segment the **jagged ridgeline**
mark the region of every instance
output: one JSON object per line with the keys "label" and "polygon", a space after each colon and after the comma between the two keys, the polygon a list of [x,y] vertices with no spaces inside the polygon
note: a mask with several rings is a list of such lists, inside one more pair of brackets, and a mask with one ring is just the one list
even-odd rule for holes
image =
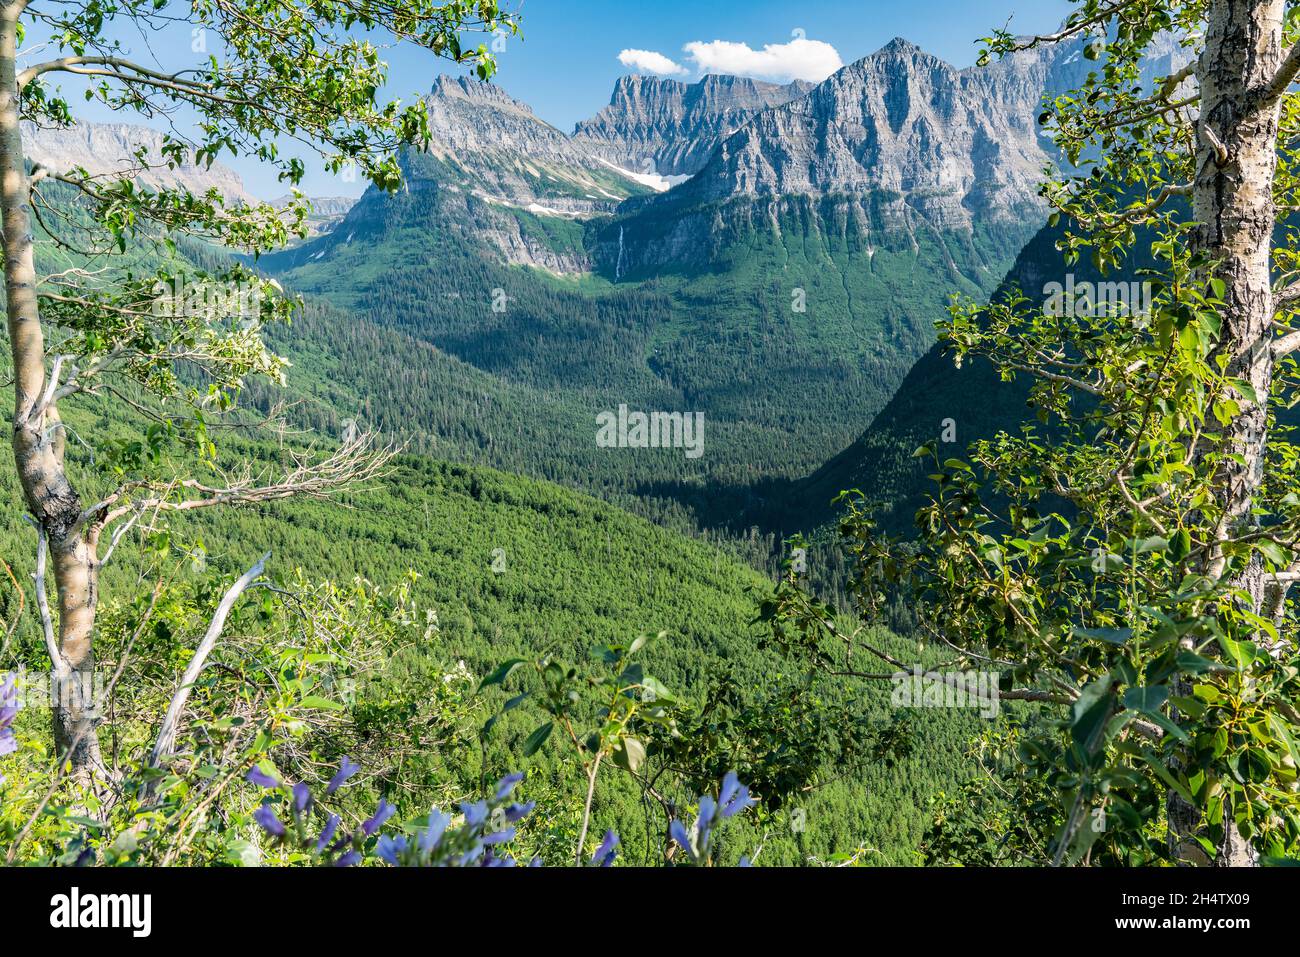
{"label": "jagged ridgeline", "polygon": [[[455,360],[466,377],[491,377],[472,402],[453,398],[460,390],[405,390],[400,417],[377,395],[412,373],[390,368],[339,370],[374,421],[478,461],[620,495],[677,501],[703,525],[768,523],[782,483],[807,475],[855,441],[934,340],[934,324],[953,292],[988,297],[1044,219],[1036,185],[1049,158],[1034,123],[1043,92],[1070,86],[1085,67],[1073,50],[1029,51],[985,70],[958,70],[900,40],[822,82],[782,86],[711,76],[693,84],[636,77],[619,82],[609,105],[568,136],[492,85],[442,78],[433,86],[431,149],[404,157],[408,183],[396,197],[369,191],[332,232],[262,262],[291,287],[308,291]],[[660,449],[612,456],[595,443],[597,416],[619,408],[704,414],[706,451],[698,459]],[[462,440],[491,420],[491,437],[476,445]]]}

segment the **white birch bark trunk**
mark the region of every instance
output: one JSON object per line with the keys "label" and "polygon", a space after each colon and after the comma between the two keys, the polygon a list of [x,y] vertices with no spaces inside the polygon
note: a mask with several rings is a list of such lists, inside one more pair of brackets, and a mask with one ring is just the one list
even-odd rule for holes
{"label": "white birch bark trunk", "polygon": [[59,659],[51,663],[57,690],[53,712],[55,745],[79,778],[88,778],[101,766],[93,700],[88,699],[93,667],[92,639],[96,608],[99,566],[94,539],[85,537],[78,521],[83,506],[81,498],[68,479],[63,460],[64,444],[56,410],[39,408],[46,383],[45,346],[38,308],[28,178],[25,170],[16,74],[17,24],[26,2],[13,0],[0,7],[0,229],[3,233],[7,324],[13,360],[15,400],[12,423],[12,447],[18,476],[28,508],[48,540],[57,594]]}
{"label": "white birch bark trunk", "polygon": [[[1225,461],[1214,476],[1219,502],[1227,509],[1221,535],[1231,536],[1250,527],[1253,501],[1262,484],[1268,435],[1266,403],[1273,377],[1271,263],[1276,212],[1273,191],[1277,160],[1279,104],[1265,95],[1284,60],[1283,33],[1284,0],[1210,0],[1204,48],[1196,71],[1201,92],[1193,199],[1193,250],[1209,253],[1215,260],[1206,273],[1225,282],[1223,325],[1218,351],[1230,358],[1226,374],[1249,381],[1261,403],[1242,402],[1243,412],[1224,430],[1229,452],[1239,454],[1241,462]],[[1171,792],[1168,804],[1170,848],[1182,859],[1196,861],[1204,855],[1190,838],[1202,828],[1195,810]],[[1238,866],[1254,864],[1256,856],[1228,819],[1216,864]],[[1248,593],[1254,612],[1261,612],[1265,596],[1264,568],[1257,560],[1229,583]],[[1226,566],[1222,555],[1212,551],[1206,564],[1207,574],[1220,578]]]}

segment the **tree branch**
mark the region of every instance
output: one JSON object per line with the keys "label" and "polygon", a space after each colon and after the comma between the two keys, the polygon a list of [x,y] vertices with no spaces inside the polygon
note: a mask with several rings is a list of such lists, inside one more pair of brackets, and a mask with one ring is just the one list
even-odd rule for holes
{"label": "tree branch", "polygon": [[1261,92],[1259,100],[1260,105],[1267,105],[1274,102],[1285,94],[1295,80],[1300,68],[1300,42],[1292,46],[1273,79]]}
{"label": "tree branch", "polygon": [[180,726],[180,721],[185,705],[193,686],[220,636],[227,618],[238,598],[261,573],[272,553],[267,552],[237,580],[228,589],[218,606],[206,632],[182,676],[179,686],[170,702],[148,761],[148,767],[157,768],[172,752]]}
{"label": "tree branch", "polygon": [[37,605],[41,621],[44,640],[54,674],[61,677],[66,670],[66,663],[59,649],[52,621],[45,581],[45,574],[48,552],[48,539],[43,526],[37,524],[38,544],[35,570],[33,575]]}
{"label": "tree branch", "polygon": [[[103,500],[82,513],[81,522],[101,529],[130,513],[151,510],[178,512],[229,504],[249,504],[279,500],[297,496],[322,497],[337,489],[384,477],[397,450],[390,446],[372,451],[370,434],[361,434],[324,460],[314,463],[301,459],[279,481],[258,485],[247,477],[224,487],[214,487],[190,479],[167,486],[158,486],[147,483],[128,483]],[[113,507],[134,489],[150,488],[162,493]],[[173,487],[196,493],[197,497],[177,501],[167,497],[167,491]]]}

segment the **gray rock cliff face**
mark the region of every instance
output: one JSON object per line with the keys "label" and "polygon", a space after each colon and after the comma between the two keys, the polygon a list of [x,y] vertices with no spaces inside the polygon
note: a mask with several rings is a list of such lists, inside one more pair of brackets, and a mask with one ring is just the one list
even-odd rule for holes
{"label": "gray rock cliff face", "polygon": [[806,94],[814,85],[803,81],[782,85],[733,76],[710,75],[690,84],[671,79],[630,74],[617,80],[610,104],[575,128],[574,140],[622,168],[668,176],[693,175],[702,168],[717,145],[747,123],[760,111],[785,104]]}
{"label": "gray rock cliff face", "polygon": [[1036,123],[1044,93],[1074,87],[1092,66],[1072,47],[1033,48],[983,68],[957,69],[900,38],[878,51],[842,69],[803,95],[762,111],[720,143],[694,177],[663,195],[634,200],[621,207],[616,222],[600,232],[595,257],[604,271],[621,272],[616,259],[642,272],[708,256],[709,238],[729,228],[778,227],[780,220],[811,214],[816,229],[833,232],[848,222],[857,232],[914,235],[919,230],[965,233],[1003,223],[1029,237],[1046,209],[1038,193],[1044,167],[1052,162],[1051,142],[1041,136]]}
{"label": "gray rock cliff face", "polygon": [[683,188],[702,203],[738,196],[814,195],[881,192],[895,195],[943,225],[968,224],[972,215],[1007,216],[1038,203],[1037,188],[1049,156],[1035,124],[1042,95],[1074,71],[1052,52],[1028,51],[988,67],[958,70],[908,42],[897,38],[878,52],[840,70],[802,97],[760,113],[721,144],[702,170]]}
{"label": "gray rock cliff face", "polygon": [[622,200],[648,189],[631,178],[619,173],[582,145],[535,116],[531,109],[496,86],[472,79],[439,76],[428,103],[431,138],[428,154],[436,163],[423,169],[488,201],[545,215],[587,216],[599,212],[610,212]]}
{"label": "gray rock cliff face", "polygon": [[[75,168],[83,168],[93,176],[125,174],[153,188],[181,186],[199,195],[214,187],[229,201],[252,202],[238,174],[217,161],[209,167],[186,165],[170,168],[165,164],[160,151],[164,133],[143,125],[114,123],[80,123],[69,129],[39,128],[30,123],[24,123],[22,129],[25,152],[30,160],[62,175]],[[140,146],[146,147],[145,163],[141,164],[134,155]]]}

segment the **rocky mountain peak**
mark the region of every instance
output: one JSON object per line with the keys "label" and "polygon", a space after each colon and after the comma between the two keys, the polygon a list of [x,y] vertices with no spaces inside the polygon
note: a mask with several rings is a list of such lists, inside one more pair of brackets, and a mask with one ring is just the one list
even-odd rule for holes
{"label": "rocky mountain peak", "polygon": [[466,105],[519,113],[536,118],[532,109],[528,104],[511,96],[501,86],[469,77],[455,77],[447,75],[439,75],[435,80],[432,91],[434,97],[445,100],[462,100]]}
{"label": "rocky mountain peak", "polygon": [[616,83],[609,105],[590,119],[576,125],[573,140],[616,165],[639,172],[672,177],[689,176],[700,170],[718,144],[763,109],[783,104],[807,93],[814,85],[800,81],[783,85],[734,76],[710,74],[693,83],[666,78],[632,75],[621,77]]}
{"label": "rocky mountain peak", "polygon": [[986,68],[959,70],[903,38],[895,38],[878,51],[847,66],[802,95],[762,111],[720,143],[701,171],[670,200],[676,204],[716,202],[735,197],[847,194],[892,196],[899,207],[922,215],[936,225],[968,228],[975,217],[1013,218],[1038,205],[1037,186],[1048,158],[1034,121],[1042,95],[1064,71],[1054,56],[1029,50]]}

